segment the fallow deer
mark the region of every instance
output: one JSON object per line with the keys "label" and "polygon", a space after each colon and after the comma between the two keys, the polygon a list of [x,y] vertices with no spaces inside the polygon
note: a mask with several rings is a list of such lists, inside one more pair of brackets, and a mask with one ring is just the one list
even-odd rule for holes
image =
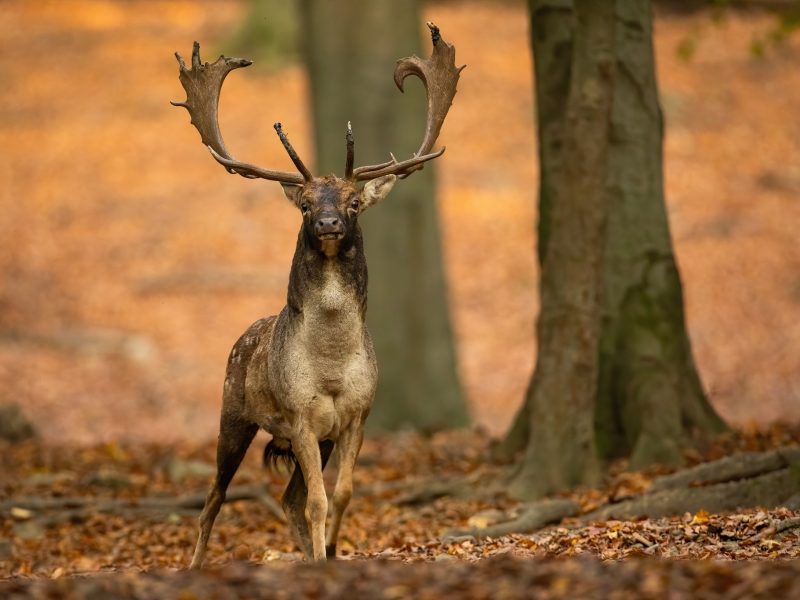
{"label": "fallow deer", "polygon": [[[413,56],[398,60],[393,79],[402,92],[406,76],[416,74],[426,87],[428,110],[425,136],[416,154],[400,162],[393,157],[385,163],[354,168],[354,141],[349,122],[346,135],[346,162],[343,179],[335,175],[314,177],[297,155],[278,122],[273,126],[299,173],[272,171],[236,160],[227,150],[218,126],[218,101],[224,79],[232,70],[252,64],[248,59],[221,57],[213,63],[201,63],[198,42],[194,43],[190,70],[178,52],[179,78],[188,98],[173,105],[186,107],[208,151],[229,173],[281,182],[286,196],[303,214],[290,274],[286,305],[278,315],[255,321],[233,346],[227,365],[217,451],[217,471],[200,518],[200,532],[190,567],[197,568],[202,564],[213,523],[225,498],[226,490],[259,427],[273,435],[265,451],[265,461],[280,454],[296,463],[282,502],[291,531],[307,559],[318,561],[334,556],[342,517],[352,495],[352,473],[362,443],[364,424],[374,399],[377,380],[377,363],[365,321],[367,298],[367,268],[358,216],[386,197],[398,178],[403,178],[444,153],[445,148],[431,152],[453,99],[461,68],[455,66],[455,48],[441,38],[437,27],[429,22],[434,50],[428,60]],[[333,496],[331,520],[326,539],[324,526],[329,507],[321,473],[335,445],[339,448],[339,468]]]}

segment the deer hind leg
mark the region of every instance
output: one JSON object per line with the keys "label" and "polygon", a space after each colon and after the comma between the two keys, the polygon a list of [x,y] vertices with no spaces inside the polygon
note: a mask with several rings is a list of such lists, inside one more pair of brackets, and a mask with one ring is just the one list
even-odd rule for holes
{"label": "deer hind leg", "polygon": [[354,426],[344,431],[339,440],[339,469],[332,501],[333,506],[330,527],[327,532],[326,547],[326,556],[333,559],[336,555],[336,544],[342,519],[352,496],[353,485],[352,476],[355,465],[363,440],[363,427]]}
{"label": "deer hind leg", "polygon": [[190,568],[195,569],[201,566],[205,555],[210,533],[221,506],[224,502],[227,489],[258,429],[258,426],[229,415],[223,412],[217,449],[217,473],[207,496],[204,508],[199,519],[200,525],[200,531]]}
{"label": "deer hind leg", "polygon": [[[294,538],[304,555],[308,558],[313,558],[313,546],[311,536],[305,514],[308,491],[300,465],[296,464],[290,481],[285,491],[281,501],[287,520]],[[335,444],[329,439],[319,443],[321,465],[324,470]]]}

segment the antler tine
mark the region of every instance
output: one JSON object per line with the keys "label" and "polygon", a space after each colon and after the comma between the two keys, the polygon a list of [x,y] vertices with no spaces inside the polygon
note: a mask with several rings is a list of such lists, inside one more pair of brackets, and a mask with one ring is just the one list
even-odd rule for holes
{"label": "antler tine", "polygon": [[438,157],[445,153],[446,147],[444,147],[435,152],[420,156],[415,156],[404,161],[399,162],[395,159],[381,164],[371,166],[367,168],[363,167],[360,169],[367,169],[360,172],[356,169],[356,173],[353,178],[357,181],[362,181],[374,179],[389,174],[395,174],[402,178],[406,177],[414,171],[420,169],[422,164]]}
{"label": "antler tine", "polygon": [[349,120],[347,124],[346,143],[347,152],[344,179],[353,179],[354,155],[354,141],[351,123]]}
{"label": "antler tine", "polygon": [[394,159],[388,163],[359,167],[354,170],[354,179],[359,180],[368,180],[392,173],[404,177],[423,167],[423,163],[438,157],[444,152],[444,148],[437,152],[430,152],[437,139],[456,92],[456,88],[460,73],[466,65],[455,67],[455,47],[442,38],[438,26],[428,21],[433,47],[432,55],[427,59],[422,59],[415,55],[398,60],[393,79],[402,93],[405,78],[413,74],[420,78],[426,90],[427,98],[427,114],[425,135],[419,148],[412,158],[399,162]]}
{"label": "antler tine", "polygon": [[213,63],[202,63],[200,58],[199,43],[195,41],[193,45],[191,69],[187,69],[186,64],[180,53],[175,53],[179,66],[179,79],[187,94],[187,99],[182,102],[170,102],[174,105],[186,108],[190,115],[192,124],[197,128],[203,143],[209,150],[214,158],[230,173],[235,173],[247,178],[260,178],[294,184],[301,184],[307,181],[305,175],[265,169],[236,160],[230,154],[225,146],[218,124],[218,105],[223,81],[232,70],[251,65],[252,61],[246,59],[221,56]]}
{"label": "antler tine", "polygon": [[354,169],[354,178],[358,179],[358,176],[364,173],[386,168],[396,164],[398,164],[398,162],[392,153],[390,151],[390,160],[382,163],[360,167]]}
{"label": "antler tine", "polygon": [[311,181],[314,177],[301,160],[292,146],[283,130],[280,122],[276,122],[273,126],[289,156],[302,175],[305,181]]}

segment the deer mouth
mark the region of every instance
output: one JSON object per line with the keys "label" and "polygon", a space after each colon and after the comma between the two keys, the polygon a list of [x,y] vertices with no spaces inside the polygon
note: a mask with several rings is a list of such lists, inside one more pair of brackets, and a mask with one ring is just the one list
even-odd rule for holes
{"label": "deer mouth", "polygon": [[336,241],[341,240],[344,236],[344,232],[338,231],[334,231],[336,232],[331,232],[321,233],[316,236],[321,241]]}
{"label": "deer mouth", "polygon": [[341,242],[344,236],[344,232],[331,232],[327,233],[324,233],[317,236],[320,243],[320,248],[323,254],[329,258],[333,258],[339,253]]}

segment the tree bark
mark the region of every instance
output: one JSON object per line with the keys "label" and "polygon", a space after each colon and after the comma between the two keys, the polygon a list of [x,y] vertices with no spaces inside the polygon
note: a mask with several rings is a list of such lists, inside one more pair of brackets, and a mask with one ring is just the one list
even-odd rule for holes
{"label": "tree bark", "polygon": [[765,507],[770,509],[784,505],[786,501],[800,490],[800,468],[795,465],[755,477],[715,484],[705,487],[668,489],[647,494],[615,504],[604,506],[581,517],[582,521],[603,521],[611,519],[629,520],[641,517],[656,518],[689,512],[694,513],[700,510],[717,513],[755,507]]}
{"label": "tree bark", "polygon": [[783,447],[769,452],[737,454],[675,472],[655,479],[648,490],[650,493],[680,488],[690,488],[751,478],[785,468],[795,464],[800,465],[800,448]]}
{"label": "tree bark", "polygon": [[594,411],[599,367],[597,349],[601,331],[602,276],[607,173],[610,141],[610,118],[615,77],[613,5],[607,2],[579,2],[575,8],[575,31],[569,89],[560,135],[563,145],[563,159],[554,173],[548,173],[545,190],[555,189],[555,198],[547,194],[546,238],[542,246],[541,307],[537,328],[539,347],[536,367],[528,397],[529,437],[524,458],[511,484],[511,493],[523,497],[536,496],[582,483],[596,483],[599,474],[594,435]]}
{"label": "tree bark", "polygon": [[[566,99],[569,93],[573,48],[574,27],[572,5],[572,0],[530,1],[530,33],[535,64],[536,118],[538,125],[538,156],[540,167],[538,240],[537,246],[540,271],[545,258],[550,229],[550,215],[559,193],[557,182],[562,170],[564,123],[566,115]],[[509,460],[527,445],[530,434],[530,418],[529,405],[532,391],[530,383],[523,403],[508,433],[495,449],[495,457],[501,460]]]}
{"label": "tree bark", "polygon": [[[432,164],[397,184],[389,198],[362,218],[370,271],[368,322],[378,356],[380,376],[376,402],[367,424],[370,429],[398,429],[408,427],[427,430],[466,425],[468,416],[456,373],[456,361],[441,254],[433,168]],[[406,94],[400,94],[391,80],[397,59],[413,53],[427,55],[430,41],[426,42],[424,54],[419,51],[420,21],[417,2],[302,0],[304,50],[310,74],[318,173],[343,173],[345,157],[344,131],[348,120],[352,121],[357,165],[384,162],[391,151],[399,158],[411,156],[421,141],[425,127],[425,88],[413,82],[406,86]]]}
{"label": "tree bark", "polygon": [[[525,401],[500,449],[501,456],[525,449],[510,491],[524,497],[538,496],[571,485],[591,483],[596,477],[597,460],[629,454],[634,468],[657,462],[677,465],[692,437],[726,428],[706,399],[694,363],[685,324],[681,283],[673,253],[663,193],[662,118],[656,86],[650,3],[633,0],[598,1],[530,0],[532,49],[534,53],[540,166],[539,258],[542,269],[537,364]],[[579,108],[582,89],[595,88],[604,108]],[[587,160],[586,152],[596,152],[596,160]],[[583,115],[582,131],[574,114]],[[600,76],[604,69],[614,76]]]}
{"label": "tree bark", "polygon": [[603,458],[630,454],[633,469],[657,462],[675,465],[683,463],[683,451],[695,433],[724,431],[725,425],[708,403],[696,369],[685,323],[682,286],[672,247],[663,189],[663,115],[658,100],[652,34],[652,13],[648,1],[616,0],[617,76],[612,113],[612,158],[609,164],[609,187],[613,203],[609,212],[605,252],[604,293],[604,326],[600,349],[601,365],[597,412],[598,451]]}

